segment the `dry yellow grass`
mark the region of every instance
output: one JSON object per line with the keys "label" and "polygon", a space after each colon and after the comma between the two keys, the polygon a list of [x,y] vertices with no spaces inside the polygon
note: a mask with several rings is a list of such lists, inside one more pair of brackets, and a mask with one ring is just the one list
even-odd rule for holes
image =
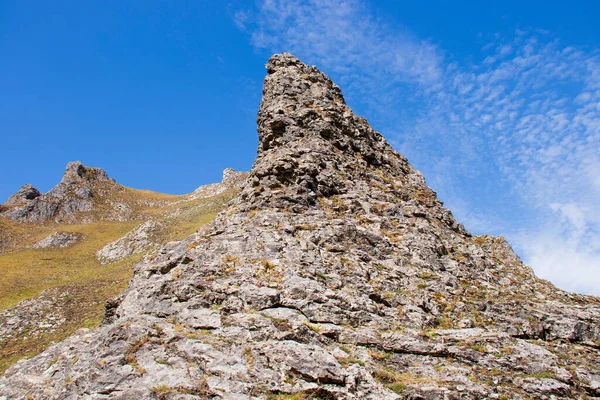
{"label": "dry yellow grass", "polygon": [[[96,222],[85,224],[26,224],[0,218],[0,239],[10,236],[12,245],[0,255],[0,311],[11,307],[23,300],[33,298],[46,289],[59,288],[60,293],[69,293],[61,304],[66,320],[59,330],[52,333],[22,337],[0,343],[0,373],[20,358],[33,356],[55,341],[62,340],[80,328],[97,326],[101,319],[105,301],[124,289],[132,274],[132,265],[142,259],[143,255],[137,255],[115,263],[103,265],[96,259],[96,252],[108,243],[121,237],[149,217],[164,221],[167,228],[161,231],[158,239],[163,242],[185,238],[213,219],[236,194],[236,190],[229,190],[211,198],[190,200],[184,196],[177,196],[127,188],[110,191],[110,198],[96,199],[96,209],[92,216]],[[61,249],[32,249],[27,247],[57,231],[76,232],[84,235],[84,240],[70,247]],[[132,209],[134,220],[123,222],[102,221],[109,204],[108,200],[123,203]],[[175,216],[168,215],[175,209],[179,210]]]}
{"label": "dry yellow grass", "polygon": [[84,225],[71,225],[36,227],[37,232],[30,244],[51,234],[56,231],[77,232],[85,235],[85,239],[71,247],[62,249],[28,249],[0,255],[0,309],[4,309],[12,306],[24,299],[33,297],[45,289],[59,286],[106,279],[114,280],[115,278],[128,279],[128,274],[119,270],[130,270],[130,263],[121,263],[105,266],[101,266],[95,257],[97,250],[107,243],[120,237],[136,226],[137,222],[100,222]]}
{"label": "dry yellow grass", "polygon": [[39,226],[35,227],[36,234],[29,239],[30,245],[58,230],[85,234],[85,239],[71,247],[62,249],[26,249],[0,255],[0,309],[5,309],[15,305],[19,302],[36,296],[45,289],[60,288],[60,292],[69,294],[61,303],[66,320],[59,330],[42,335],[35,335],[7,340],[0,343],[0,373],[13,363],[23,357],[33,356],[55,341],[61,340],[80,328],[97,326],[101,318],[105,301],[124,289],[131,276],[131,265],[141,258],[137,256],[114,264],[100,265],[95,256],[97,250],[110,241],[118,238],[134,227],[138,222],[115,223],[111,222],[99,222],[85,225]]}

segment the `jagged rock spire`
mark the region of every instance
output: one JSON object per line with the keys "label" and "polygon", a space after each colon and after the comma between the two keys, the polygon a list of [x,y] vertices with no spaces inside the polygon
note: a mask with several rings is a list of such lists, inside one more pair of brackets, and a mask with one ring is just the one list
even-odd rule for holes
{"label": "jagged rock spire", "polygon": [[291,54],[284,53],[272,56],[266,66],[268,73],[263,84],[263,97],[258,115],[259,151],[286,145],[302,138],[320,134],[324,138],[329,138],[333,135],[331,123],[325,119],[326,115],[334,116],[343,118],[344,112],[349,112],[344,100],[340,88],[316,68],[306,65]]}
{"label": "jagged rock spire", "polygon": [[379,163],[385,140],[379,133],[375,133],[363,118],[356,117],[346,104],[340,88],[326,75],[313,66],[308,66],[289,53],[283,53],[272,56],[266,66],[268,74],[265,79],[263,87],[263,97],[258,115],[259,152],[283,146],[291,145],[299,141],[317,141],[326,148],[332,147],[351,153],[360,152],[362,156],[375,164]]}
{"label": "jagged rock spire", "polygon": [[358,184],[365,179],[361,175],[365,168],[374,168],[382,171],[390,178],[405,180],[410,173],[414,182],[420,183],[428,190],[418,172],[412,170],[405,159],[391,148],[380,134],[372,129],[364,118],[356,116],[346,104],[340,88],[314,66],[308,66],[292,55],[287,53],[273,55],[266,66],[267,72],[263,87],[263,97],[257,119],[259,139],[258,156],[242,198],[244,202],[243,208],[258,207],[265,204],[286,207],[293,203],[292,208],[300,210],[304,206],[314,205],[318,197],[345,193],[352,188],[356,189]]}

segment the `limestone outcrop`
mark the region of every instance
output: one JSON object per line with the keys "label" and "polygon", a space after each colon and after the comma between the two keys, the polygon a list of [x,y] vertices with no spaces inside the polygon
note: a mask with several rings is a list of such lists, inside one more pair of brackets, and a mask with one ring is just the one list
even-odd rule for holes
{"label": "limestone outcrop", "polygon": [[193,199],[204,198],[209,198],[224,192],[229,189],[241,187],[248,175],[248,172],[244,172],[236,171],[231,168],[226,168],[222,174],[222,181],[219,183],[210,184],[201,186],[193,192],[189,194],[189,197]]}
{"label": "limestone outcrop", "polygon": [[16,193],[10,197],[6,202],[5,205],[12,205],[21,203],[33,200],[41,195],[41,194],[34,186],[30,184],[26,184]]}
{"label": "limestone outcrop", "polygon": [[54,233],[47,237],[34,244],[32,247],[38,249],[59,248],[63,248],[71,246],[75,244],[83,239],[83,235],[79,233],[73,232],[63,232],[59,231]]}
{"label": "limestone outcrop", "polygon": [[215,398],[232,399],[281,399],[302,398],[335,399],[575,399],[600,396],[600,298],[571,294],[533,275],[502,237],[472,236],[443,205],[418,172],[376,132],[346,105],[340,89],[324,74],[285,52],[269,59],[258,118],[259,145],[257,158],[239,196],[209,225],[181,242],[171,242],[136,266],[134,276],[125,292],[107,304],[105,324],[95,330],[84,330],[31,359],[17,363],[0,378],[0,399],[4,398],[169,399]]}
{"label": "limestone outcrop", "polygon": [[94,210],[94,192],[103,186],[117,184],[109,178],[105,171],[99,168],[86,167],[80,161],[68,163],[61,182],[44,195],[30,185],[26,185],[22,188],[5,203],[5,207],[0,212],[0,216],[22,222],[31,222],[40,223],[48,221],[61,222],[73,222],[80,212],[90,212]]}
{"label": "limestone outcrop", "polygon": [[153,238],[155,232],[162,228],[162,223],[153,220],[149,220],[141,224],[127,234],[115,241],[109,243],[97,252],[97,258],[102,264],[106,264],[124,259],[134,254],[138,254],[142,252],[147,251],[160,244],[157,239]]}

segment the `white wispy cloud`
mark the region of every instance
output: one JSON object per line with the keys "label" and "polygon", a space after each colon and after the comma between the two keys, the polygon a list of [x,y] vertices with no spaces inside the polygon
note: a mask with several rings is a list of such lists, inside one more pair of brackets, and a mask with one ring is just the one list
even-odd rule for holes
{"label": "white wispy cloud", "polygon": [[394,21],[380,20],[361,0],[333,1],[300,1],[264,0],[254,9],[240,11],[235,17],[236,25],[249,33],[253,46],[274,52],[289,51],[332,74],[348,96],[375,115],[375,122],[388,138],[418,166],[456,215],[475,231],[505,235],[514,243],[522,256],[540,275],[567,289],[600,294],[600,57],[599,52],[565,45],[546,31],[517,29],[511,37],[494,36],[474,58],[483,61],[469,64],[451,63],[444,60],[444,51],[429,41],[419,39]]}
{"label": "white wispy cloud", "polygon": [[355,90],[364,89],[364,85],[370,85],[373,79],[379,81],[383,75],[395,82],[414,82],[428,86],[436,83],[442,76],[441,62],[442,58],[437,48],[427,41],[418,39],[408,31],[398,32],[398,27],[392,29],[382,20],[375,17],[360,0],[265,0],[254,10],[241,10],[236,13],[234,19],[238,27],[249,32],[254,46],[275,51],[289,51],[302,58],[306,62],[319,63],[320,67],[336,74]]}
{"label": "white wispy cloud", "polygon": [[[510,40],[510,44],[500,43],[491,47],[493,62],[486,57],[481,65],[460,66],[446,75],[444,89],[437,94],[433,105],[424,116],[428,125],[434,116],[443,119],[434,129],[419,121],[414,124],[420,140],[427,142],[426,136],[447,135],[456,142],[477,138],[475,152],[481,156],[472,156],[473,148],[465,153],[461,145],[445,149],[463,160],[470,160],[474,169],[488,173],[489,169],[477,169],[482,157],[492,170],[490,177],[508,180],[511,195],[517,196],[535,217],[524,231],[508,231],[524,257],[541,276],[571,290],[599,293],[600,281],[600,191],[598,187],[600,176],[600,58],[597,52],[584,51],[563,45],[557,40],[547,36],[538,37],[521,32]],[[449,174],[453,184],[459,184],[466,174],[455,167]],[[521,216],[517,213],[511,217],[517,222]]]}

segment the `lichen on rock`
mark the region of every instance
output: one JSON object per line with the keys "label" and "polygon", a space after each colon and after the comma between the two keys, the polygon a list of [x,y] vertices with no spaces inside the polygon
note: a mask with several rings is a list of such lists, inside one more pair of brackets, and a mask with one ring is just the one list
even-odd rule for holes
{"label": "lichen on rock", "polygon": [[258,118],[259,149],[257,157],[240,195],[206,228],[180,242],[171,242],[136,266],[133,279],[122,294],[108,303],[106,324],[92,331],[83,331],[35,357],[12,366],[0,380],[0,395],[23,399],[26,392],[37,398],[156,398],[215,398],[234,399],[293,398],[387,399],[580,398],[599,395],[600,299],[567,293],[538,278],[521,261],[505,240],[486,236],[472,237],[442,204],[420,174],[375,131],[346,105],[340,90],[325,74],[284,52],[269,59]]}

